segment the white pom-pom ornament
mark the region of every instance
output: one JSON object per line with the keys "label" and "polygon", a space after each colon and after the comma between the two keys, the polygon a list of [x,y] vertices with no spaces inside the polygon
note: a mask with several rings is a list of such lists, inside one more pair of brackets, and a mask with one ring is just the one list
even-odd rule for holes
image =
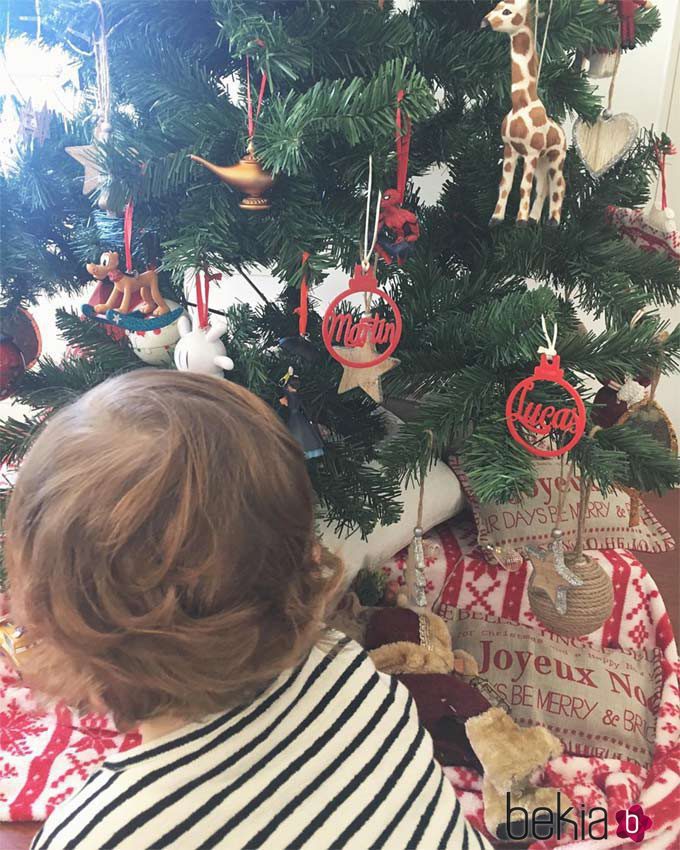
{"label": "white pom-pom ornament", "polygon": [[631,376],[626,376],[626,380],[617,392],[617,399],[621,402],[626,403],[629,407],[639,403],[645,399],[646,395],[646,389]]}
{"label": "white pom-pom ornament", "polygon": [[233,369],[234,363],[226,354],[226,349],[220,338],[228,329],[225,321],[215,320],[205,328],[198,326],[192,329],[191,322],[187,316],[182,316],[178,323],[180,339],[175,348],[174,355],[175,364],[178,370],[191,371],[223,378],[223,370],[229,371]]}

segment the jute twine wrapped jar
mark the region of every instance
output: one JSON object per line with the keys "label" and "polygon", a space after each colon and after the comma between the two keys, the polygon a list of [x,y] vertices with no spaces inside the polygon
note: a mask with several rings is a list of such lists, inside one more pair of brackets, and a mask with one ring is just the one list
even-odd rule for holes
{"label": "jute twine wrapped jar", "polygon": [[596,631],[611,615],[614,599],[612,581],[599,564],[591,558],[583,555],[579,557],[574,553],[566,553],[565,560],[567,567],[584,582],[580,587],[567,587],[567,610],[565,615],[559,614],[547,593],[543,589],[533,588],[533,574],[529,583],[528,593],[531,609],[540,621],[553,633],[567,637],[580,637]]}

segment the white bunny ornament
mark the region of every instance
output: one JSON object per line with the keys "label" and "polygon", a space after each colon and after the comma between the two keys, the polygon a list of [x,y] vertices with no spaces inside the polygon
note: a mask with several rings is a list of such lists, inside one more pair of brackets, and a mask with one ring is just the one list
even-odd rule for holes
{"label": "white bunny ornament", "polygon": [[175,348],[174,355],[175,364],[178,370],[190,371],[224,378],[223,370],[229,371],[234,368],[234,363],[226,354],[226,349],[220,338],[227,331],[227,323],[221,320],[215,320],[205,328],[197,326],[192,329],[191,322],[187,316],[182,316],[178,323],[180,338]]}

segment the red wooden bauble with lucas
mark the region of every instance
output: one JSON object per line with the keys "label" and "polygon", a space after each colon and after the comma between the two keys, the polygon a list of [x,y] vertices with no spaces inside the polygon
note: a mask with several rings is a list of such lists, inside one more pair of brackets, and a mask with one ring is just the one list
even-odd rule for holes
{"label": "red wooden bauble with lucas", "polygon": [[[532,376],[525,379],[515,386],[506,401],[506,421],[512,437],[529,452],[541,458],[557,457],[565,454],[577,444],[584,434],[586,423],[586,413],[584,404],[576,389],[564,379],[564,372],[560,367],[560,357],[556,355],[549,357],[545,354],[541,354],[541,359]],[[549,382],[560,386],[574,403],[563,407],[531,401],[529,395],[539,381]],[[569,437],[563,444],[552,448],[541,448],[539,443],[543,438],[547,438],[556,433]],[[531,435],[536,438],[536,442],[529,442],[523,434]]]}
{"label": "red wooden bauble with lucas", "polygon": [[[335,297],[328,307],[323,317],[322,332],[324,344],[333,358],[345,366],[357,369],[363,369],[373,367],[385,361],[396,350],[402,331],[402,319],[397,305],[390,295],[379,288],[373,268],[364,269],[358,263],[349,282],[349,288]],[[358,319],[352,312],[336,313],[338,306],[349,297],[364,292],[367,304],[376,296],[389,306],[392,313],[392,319],[383,318],[367,309],[365,314]],[[383,352],[376,352],[376,357],[360,363],[350,360],[334,347],[334,343],[344,348],[361,348],[367,345],[388,345]]]}

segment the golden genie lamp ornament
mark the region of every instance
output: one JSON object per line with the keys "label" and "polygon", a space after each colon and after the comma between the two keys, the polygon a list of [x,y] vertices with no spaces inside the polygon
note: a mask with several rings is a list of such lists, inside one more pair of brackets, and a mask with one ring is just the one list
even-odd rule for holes
{"label": "golden genie lamp ornament", "polygon": [[238,164],[231,166],[218,166],[198,156],[191,154],[190,158],[212,172],[223,182],[237,189],[245,195],[239,204],[240,208],[247,210],[270,210],[270,202],[264,195],[272,186],[274,179],[270,173],[264,170],[256,158],[252,142],[250,142],[245,156],[241,158]]}

